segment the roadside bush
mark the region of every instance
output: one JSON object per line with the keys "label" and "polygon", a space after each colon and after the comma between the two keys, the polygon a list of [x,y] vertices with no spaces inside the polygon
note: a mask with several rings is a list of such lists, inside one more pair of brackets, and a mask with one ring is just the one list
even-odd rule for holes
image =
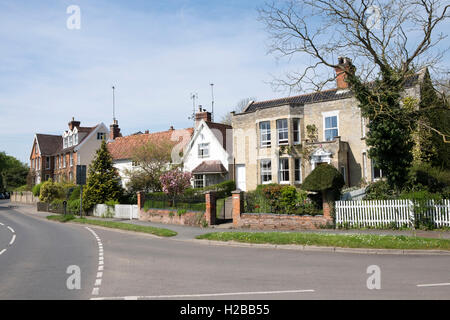
{"label": "roadside bush", "polygon": [[35,184],[37,185],[33,186],[32,190],[33,196],[38,197],[40,196],[40,190],[43,183],[39,183],[41,184]]}
{"label": "roadside bush", "polygon": [[39,198],[41,202],[50,203],[51,203],[56,199],[62,199],[64,196],[65,191],[64,190],[59,184],[55,184],[52,180],[53,179],[49,179],[49,180],[43,183],[40,189],[40,194]]}
{"label": "roadside bush", "polygon": [[76,200],[71,200],[68,202],[67,209],[68,212],[74,214],[79,214],[80,210],[80,199],[74,199]]}
{"label": "roadside bush", "polygon": [[309,191],[319,192],[323,192],[328,191],[332,192],[335,198],[338,198],[342,189],[345,184],[344,179],[342,175],[334,166],[326,164],[322,164],[315,168],[305,179],[302,185],[302,189]]}
{"label": "roadside bush", "polygon": [[81,190],[80,186],[77,186],[73,188],[72,187],[69,193],[69,201],[80,200]]}
{"label": "roadside bush", "polygon": [[366,189],[366,194],[364,198],[364,200],[390,200],[397,199],[397,195],[394,190],[391,189],[388,184],[387,181],[383,180],[379,180],[379,181],[373,183],[369,185]]}

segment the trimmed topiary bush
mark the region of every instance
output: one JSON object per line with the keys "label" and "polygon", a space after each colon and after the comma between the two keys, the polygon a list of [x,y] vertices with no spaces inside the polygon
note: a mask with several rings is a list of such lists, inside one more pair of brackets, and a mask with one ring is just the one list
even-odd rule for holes
{"label": "trimmed topiary bush", "polygon": [[309,191],[322,192],[327,190],[340,191],[343,187],[346,184],[342,175],[334,166],[328,164],[324,164],[316,167],[305,179],[302,185],[302,189]]}

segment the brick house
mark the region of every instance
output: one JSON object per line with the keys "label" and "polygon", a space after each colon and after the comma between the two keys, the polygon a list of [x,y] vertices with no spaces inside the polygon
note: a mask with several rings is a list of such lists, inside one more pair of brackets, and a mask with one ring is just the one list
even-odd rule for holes
{"label": "brick house", "polygon": [[[301,184],[304,178],[318,165],[325,163],[332,164],[342,173],[348,186],[358,185],[362,181],[369,182],[382,178],[382,173],[368,157],[368,148],[365,141],[367,129],[367,120],[362,117],[358,102],[349,89],[343,72],[337,67],[337,88],[318,92],[267,101],[251,102],[241,114],[232,113],[233,143],[236,171],[235,177],[238,187],[242,190],[254,190],[259,184],[275,183],[295,185]],[[418,74],[409,78],[405,86],[404,96],[420,97],[420,85],[427,71],[423,70]],[[314,125],[317,130],[317,142],[308,138],[307,125]],[[341,68],[353,68],[351,60],[347,58],[338,58]]]}
{"label": "brick house", "polygon": [[232,177],[233,168],[232,161],[232,127],[224,124],[212,122],[211,113],[205,110],[200,107],[200,111],[195,114],[195,131],[182,160],[183,164],[183,169],[188,172],[192,173],[193,177],[192,185],[196,188],[201,188],[228,180]]}
{"label": "brick house", "polygon": [[62,135],[35,134],[32,150],[30,157],[30,168],[33,178],[33,184],[37,184],[51,178],[55,181],[74,181],[76,174],[76,165],[83,165],[89,166],[95,156],[96,152],[100,146],[102,141],[106,139],[108,135],[108,128],[102,123],[92,127],[81,127],[81,123],[73,118],[68,125],[68,130],[64,131]]}
{"label": "brick house", "polygon": [[134,155],[137,149],[144,146],[152,141],[154,142],[163,141],[172,141],[174,146],[172,157],[172,163],[181,163],[181,156],[176,155],[184,151],[192,136],[193,132],[193,128],[181,129],[175,129],[172,127],[167,131],[151,133],[148,131],[135,133],[135,134],[123,137],[118,134],[120,130],[115,122],[115,126],[111,124],[110,138],[107,146],[113,160],[114,167],[118,170],[121,180],[122,185],[126,190],[129,179],[125,171],[139,170],[138,164],[133,161]]}

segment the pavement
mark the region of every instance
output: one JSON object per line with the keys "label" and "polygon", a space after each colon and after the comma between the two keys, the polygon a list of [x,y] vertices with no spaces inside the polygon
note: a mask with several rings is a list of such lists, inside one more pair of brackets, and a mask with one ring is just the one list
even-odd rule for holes
{"label": "pavement", "polygon": [[[246,299],[253,300],[344,299],[450,299],[450,255],[381,255],[315,251],[279,250],[269,247],[240,247],[211,245],[191,239],[201,232],[218,231],[212,228],[205,229],[179,226],[164,225],[165,228],[182,231],[177,238],[169,239],[142,234],[102,228],[72,224],[62,224],[45,220],[47,214],[33,212],[32,207],[20,206],[10,208],[10,204],[0,203],[0,238],[0,249],[6,247],[7,251],[0,255],[0,299],[149,299],[153,300],[174,299],[205,300],[225,299],[236,300]],[[67,290],[67,266],[76,265],[81,269],[81,290]],[[378,270],[380,289],[370,289],[367,285],[374,267]],[[11,226],[17,236],[14,243],[10,245],[12,233],[6,226]]]}

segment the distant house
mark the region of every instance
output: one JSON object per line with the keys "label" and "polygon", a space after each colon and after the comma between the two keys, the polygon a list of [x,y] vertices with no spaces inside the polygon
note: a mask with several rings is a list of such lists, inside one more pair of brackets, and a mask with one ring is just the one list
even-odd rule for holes
{"label": "distant house", "polygon": [[[110,139],[108,142],[108,149],[113,159],[113,165],[118,171],[121,178],[122,185],[126,190],[129,179],[126,173],[128,171],[139,170],[139,165],[133,161],[134,156],[138,148],[142,147],[151,142],[166,141],[173,142],[174,149],[182,153],[189,142],[193,133],[193,128],[183,129],[175,129],[172,127],[167,131],[151,133],[147,131],[144,133],[139,132],[128,136],[123,137],[114,135],[112,129]],[[178,159],[172,159],[176,163],[180,163],[181,157]]]}
{"label": "distant house", "polygon": [[81,123],[73,118],[68,124],[69,128],[60,135],[36,134],[33,143],[32,151],[30,157],[30,168],[34,185],[51,178],[55,181],[74,181],[76,176],[76,165],[83,165],[89,166],[95,156],[96,151],[100,146],[102,140],[106,140],[109,132],[107,127],[102,123],[92,127],[80,127]]}
{"label": "distant house", "polygon": [[183,158],[183,166],[184,170],[193,174],[193,179],[192,183],[195,188],[200,188],[222,182],[229,179],[233,179],[232,152],[232,127],[228,125],[211,122],[211,113],[201,109],[196,115],[196,120],[195,131],[191,141]]}

